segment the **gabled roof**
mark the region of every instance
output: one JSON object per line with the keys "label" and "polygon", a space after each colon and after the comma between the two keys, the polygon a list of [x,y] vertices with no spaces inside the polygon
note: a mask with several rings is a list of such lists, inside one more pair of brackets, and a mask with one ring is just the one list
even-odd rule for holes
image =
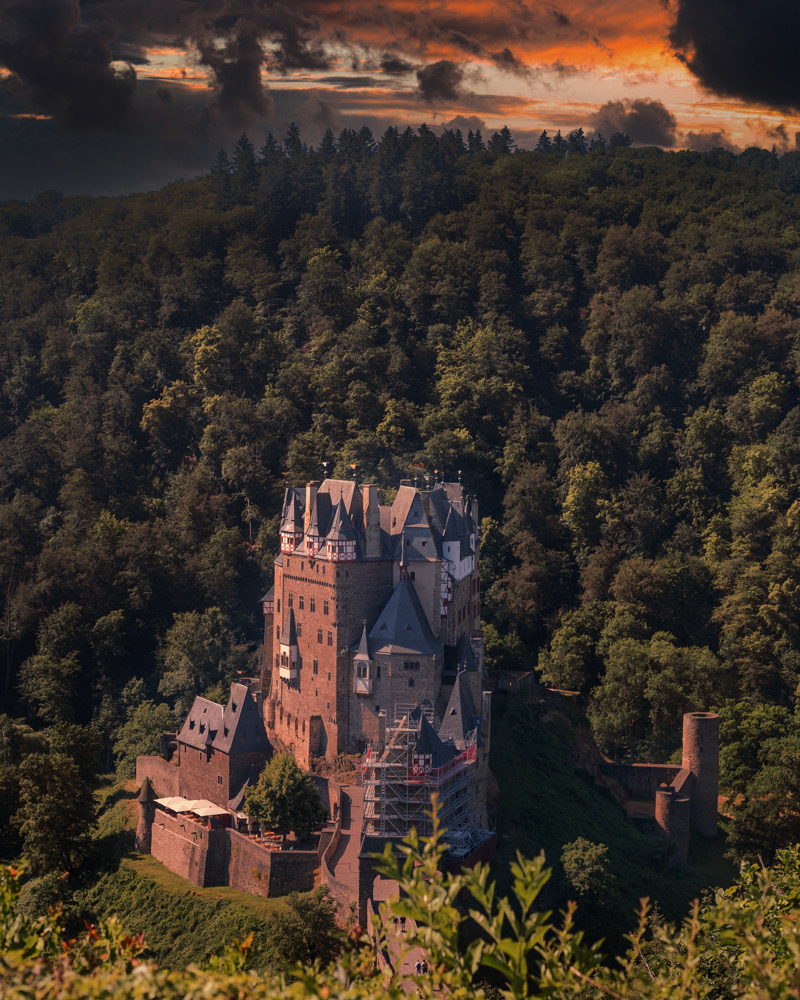
{"label": "gabled roof", "polygon": [[273,584],[264,595],[260,599],[261,602],[269,602],[274,600],[274,593],[275,589]]}
{"label": "gabled roof", "polygon": [[343,499],[347,512],[353,512],[354,502],[360,511],[361,503],[360,492],[355,482],[351,480],[325,479],[320,486],[317,492],[317,498],[322,494],[328,494],[332,505],[337,503],[339,498]]}
{"label": "gabled roof", "polygon": [[457,748],[462,749],[468,735],[478,727],[479,717],[476,713],[471,693],[463,671],[457,675],[438,735],[442,741],[451,740]]}
{"label": "gabled roof", "polygon": [[441,644],[432,631],[412,584],[402,577],[369,633],[369,639],[373,652],[390,653],[418,653],[424,655],[436,655],[442,650]]}
{"label": "gabled roof", "polygon": [[178,735],[178,741],[204,751],[209,744],[213,745],[213,741],[216,735],[221,729],[224,710],[222,705],[204,698],[197,695]]}
{"label": "gabled roof", "polygon": [[178,736],[178,741],[192,747],[202,750],[209,748],[225,753],[242,753],[263,752],[269,749],[269,743],[257,701],[245,684],[234,682],[231,686],[229,699],[225,706],[197,696]]}
{"label": "gabled roof", "polygon": [[427,525],[406,526],[401,533],[396,546],[394,559],[403,559],[406,563],[412,561],[435,560],[439,554],[433,533]]}

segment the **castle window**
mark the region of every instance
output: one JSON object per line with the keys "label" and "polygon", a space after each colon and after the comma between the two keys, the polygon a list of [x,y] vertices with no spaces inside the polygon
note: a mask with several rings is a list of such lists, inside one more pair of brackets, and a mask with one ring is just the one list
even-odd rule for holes
{"label": "castle window", "polygon": [[415,579],[415,573],[416,572],[412,571],[410,573],[411,580],[414,581]]}
{"label": "castle window", "polygon": [[417,671],[420,669],[420,665],[419,661],[404,661],[403,668],[407,671]]}
{"label": "castle window", "polygon": [[293,608],[293,594],[290,592],[288,595],[288,608]]}
{"label": "castle window", "polygon": [[280,625],[276,626],[276,638],[279,639],[280,639]]}
{"label": "castle window", "polygon": [[328,600],[324,600],[323,605],[323,612],[324,616],[329,614],[329,602]]}
{"label": "castle window", "polygon": [[333,638],[332,631],[328,630],[327,635],[327,643],[328,647],[333,645]]}
{"label": "castle window", "polygon": [[302,635],[302,624],[298,622],[296,626],[296,630],[298,638],[303,636]]}
{"label": "castle window", "polygon": [[223,779],[221,775],[218,775],[217,778],[217,783],[218,785],[222,785],[223,783]]}
{"label": "castle window", "polygon": [[331,674],[332,673],[328,672],[328,681],[331,681]]}
{"label": "castle window", "polygon": [[304,610],[304,595],[300,594],[299,597],[298,602],[299,606],[299,610]]}
{"label": "castle window", "polygon": [[315,612],[316,608],[316,604],[315,599],[314,597],[310,597],[310,610],[312,613]]}
{"label": "castle window", "polygon": [[313,673],[314,675],[318,675],[319,671],[319,661],[317,660],[313,660]]}
{"label": "castle window", "polygon": [[381,668],[380,663],[376,663],[376,679],[379,680],[381,679]]}
{"label": "castle window", "polygon": [[323,640],[323,632],[322,628],[318,628],[317,633],[317,641],[321,644]]}
{"label": "castle window", "polygon": [[415,684],[414,678],[410,678],[408,682],[408,686],[409,688],[413,688]]}
{"label": "castle window", "polygon": [[281,601],[279,597],[277,600],[277,612],[280,613],[281,607]]}

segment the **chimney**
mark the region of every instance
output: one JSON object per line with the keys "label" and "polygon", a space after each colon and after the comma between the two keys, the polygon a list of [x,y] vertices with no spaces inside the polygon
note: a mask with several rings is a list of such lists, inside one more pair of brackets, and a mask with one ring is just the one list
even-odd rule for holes
{"label": "chimney", "polygon": [[364,515],[364,553],[366,559],[381,557],[381,536],[380,525],[379,492],[377,486],[365,484],[362,488],[362,494]]}
{"label": "chimney", "polygon": [[320,484],[317,480],[306,483],[306,494],[304,516],[304,535],[307,534],[313,512],[316,496]]}

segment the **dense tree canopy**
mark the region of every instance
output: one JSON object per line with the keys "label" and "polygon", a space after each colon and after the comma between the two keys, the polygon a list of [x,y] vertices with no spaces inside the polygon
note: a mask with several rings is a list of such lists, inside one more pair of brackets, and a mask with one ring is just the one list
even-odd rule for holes
{"label": "dense tree canopy", "polygon": [[484,521],[482,603],[490,664],[539,665],[550,681],[585,693],[604,750],[659,759],[674,749],[682,709],[718,707],[726,700],[795,708],[800,678],[800,407],[797,392],[800,324],[800,154],[666,152],[631,148],[622,135],[587,145],[584,136],[542,136],[537,151],[520,152],[506,131],[489,138],[433,129],[344,132],[310,148],[294,126],[284,138],[243,139],[203,177],[150,194],[108,199],[50,197],[0,204],[0,581],[4,710],[23,725],[96,722],[108,753],[126,713],[120,697],[128,682],[141,681],[143,699],[166,699],[173,710],[258,664],[259,596],[270,576],[282,489],[328,470],[391,486],[420,467],[462,480],[479,498]]}

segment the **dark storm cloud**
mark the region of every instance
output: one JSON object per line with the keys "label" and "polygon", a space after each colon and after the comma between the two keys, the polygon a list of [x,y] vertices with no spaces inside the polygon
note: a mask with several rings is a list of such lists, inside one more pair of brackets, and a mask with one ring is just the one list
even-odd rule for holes
{"label": "dark storm cloud", "polygon": [[389,75],[405,75],[415,69],[415,64],[401,58],[387,54],[384,54],[381,58],[380,63],[380,67],[383,72]]}
{"label": "dark storm cloud", "polygon": [[[369,76],[335,76],[320,77],[315,80],[318,84],[344,90],[383,87],[387,86],[388,82]],[[395,85],[393,81],[388,85]]]}
{"label": "dark storm cloud", "polygon": [[221,47],[213,42],[198,45],[201,63],[210,67],[214,73],[219,89],[219,100],[221,108],[235,116],[243,110],[262,116],[269,115],[273,104],[262,86],[260,73],[264,58],[263,50],[257,41],[245,31],[240,31]]}
{"label": "dark storm cloud", "polygon": [[78,0],[0,0],[0,64],[13,72],[29,89],[38,110],[59,116],[69,128],[122,130],[129,124],[136,85],[135,72],[131,69],[118,72],[112,68],[111,43],[118,33],[118,27],[112,18],[98,24],[81,24],[81,12]]}
{"label": "dark storm cloud", "polygon": [[463,92],[462,88],[465,72],[464,68],[461,64],[448,60],[440,60],[416,70],[420,96],[430,105],[455,100],[461,96]]}
{"label": "dark storm cloud", "polygon": [[677,0],[675,19],[669,34],[669,41],[674,51],[705,88],[715,93],[788,111],[800,109],[800,75],[797,70],[800,47],[800,5],[794,0]]}
{"label": "dark storm cloud", "polygon": [[677,141],[675,116],[658,100],[643,99],[610,101],[600,107],[596,113],[590,117],[589,124],[607,138],[615,132],[624,132],[636,143],[644,145],[674,146]]}

